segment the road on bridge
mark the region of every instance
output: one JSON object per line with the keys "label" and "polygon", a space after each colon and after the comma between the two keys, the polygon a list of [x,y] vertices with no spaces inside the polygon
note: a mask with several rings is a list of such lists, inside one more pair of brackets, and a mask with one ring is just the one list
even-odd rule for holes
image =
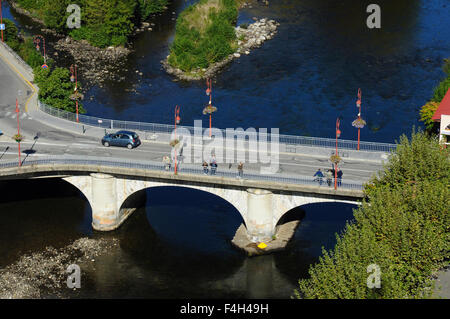
{"label": "road on bridge", "polygon": [[[105,147],[100,144],[100,135],[87,133],[83,135],[80,131],[69,130],[60,130],[54,126],[45,124],[39,120],[39,111],[35,105],[26,105],[34,93],[14,66],[17,62],[12,59],[7,60],[5,55],[0,50],[0,130],[4,133],[0,138],[0,162],[18,158],[18,145],[11,137],[17,133],[16,97],[18,98],[20,107],[20,126],[21,134],[25,136],[25,140],[21,143],[22,159],[45,157],[51,155],[76,155],[102,157],[109,159],[117,159],[129,161],[138,160],[147,160],[161,163],[163,156],[170,155],[171,148],[167,142],[149,141],[143,141],[142,145],[135,149],[129,150],[125,148]],[[280,153],[280,173],[290,175],[312,176],[318,168],[325,170],[331,167],[330,161],[322,156],[313,156],[304,154]],[[362,183],[368,180],[370,176],[382,168],[381,162],[352,159],[344,159],[340,166],[343,172],[343,179],[355,181]],[[259,171],[260,164],[253,164],[245,163],[245,170]],[[218,170],[238,170],[235,163],[230,169],[228,164],[219,165]],[[23,93],[18,97],[19,90]],[[59,118],[54,121],[64,121]]]}

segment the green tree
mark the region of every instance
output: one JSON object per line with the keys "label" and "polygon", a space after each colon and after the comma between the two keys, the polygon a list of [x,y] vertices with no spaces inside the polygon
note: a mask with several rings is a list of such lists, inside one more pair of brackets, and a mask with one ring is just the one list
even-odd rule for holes
{"label": "green tree", "polygon": [[420,111],[420,121],[422,121],[425,125],[427,132],[431,133],[432,132],[436,129],[436,122],[434,122],[432,118],[434,114],[439,106],[439,104],[440,103],[431,101],[422,106],[422,107]]}
{"label": "green tree", "polygon": [[[76,108],[76,102],[70,99],[70,95],[74,93],[74,84],[70,80],[70,73],[68,69],[64,68],[45,69],[39,68],[34,68],[35,82],[39,88],[39,99],[50,106],[71,112],[75,112]],[[81,103],[79,103],[79,112],[84,114],[85,110],[83,108]]]}
{"label": "green tree", "polygon": [[18,53],[22,58],[25,62],[33,68],[37,67],[41,67],[44,63],[44,59],[41,53],[42,52],[37,51],[32,38],[26,38],[23,43],[20,44]]}
{"label": "green tree", "polygon": [[18,50],[20,44],[19,42],[18,33],[18,29],[14,23],[14,22],[9,19],[3,19],[3,23],[5,24],[5,29],[3,33],[3,38],[6,43],[14,50]]}
{"label": "green tree", "polygon": [[450,76],[448,77],[439,83],[439,84],[434,90],[432,101],[440,103],[443,99],[450,87]]}
{"label": "green tree", "polygon": [[[297,298],[422,298],[430,295],[431,273],[443,266],[450,256],[449,242],[450,214],[450,153],[448,149],[442,149],[437,140],[421,132],[413,132],[410,141],[406,136],[402,136],[396,150],[391,156],[382,173],[372,178],[364,190],[367,197],[359,208],[354,211],[354,221],[348,223],[342,234],[338,235],[335,248],[329,251],[324,251],[317,264],[310,267],[309,273],[310,277],[299,281],[299,289],[293,293]],[[381,288],[371,288],[367,287],[367,267],[371,264],[377,264],[381,270]]]}

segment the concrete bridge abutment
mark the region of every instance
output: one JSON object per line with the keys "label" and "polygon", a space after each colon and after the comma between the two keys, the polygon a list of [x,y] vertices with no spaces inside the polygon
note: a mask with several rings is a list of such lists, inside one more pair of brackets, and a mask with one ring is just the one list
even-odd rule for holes
{"label": "concrete bridge abutment", "polygon": [[91,201],[92,213],[92,225],[95,230],[106,231],[112,230],[118,227],[119,219],[119,208],[117,206],[117,199],[116,180],[114,176],[103,174],[94,173],[90,175],[92,182],[92,197]]}
{"label": "concrete bridge abutment", "polygon": [[247,189],[247,235],[252,242],[261,242],[270,240],[274,234],[275,230],[273,223],[273,195],[271,191],[260,189]]}

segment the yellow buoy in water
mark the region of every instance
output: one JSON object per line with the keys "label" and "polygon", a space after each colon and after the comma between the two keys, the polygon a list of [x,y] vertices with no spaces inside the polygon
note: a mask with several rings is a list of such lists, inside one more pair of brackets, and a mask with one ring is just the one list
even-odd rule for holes
{"label": "yellow buoy in water", "polygon": [[268,246],[263,242],[261,242],[257,247],[261,249],[264,249]]}

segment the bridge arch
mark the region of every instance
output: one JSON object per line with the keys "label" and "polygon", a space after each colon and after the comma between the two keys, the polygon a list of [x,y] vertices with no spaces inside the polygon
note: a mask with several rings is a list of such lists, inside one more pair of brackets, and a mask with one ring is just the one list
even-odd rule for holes
{"label": "bridge arch", "polygon": [[285,214],[293,209],[304,205],[331,201],[355,204],[355,198],[344,198],[328,194],[302,192],[272,191],[261,189],[227,186],[211,184],[207,185],[196,182],[185,182],[181,183],[175,180],[168,180],[126,177],[117,177],[110,175],[93,173],[88,176],[79,176],[65,177],[64,179],[78,188],[88,200],[92,209],[92,225],[94,229],[104,231],[115,230],[138,208],[126,204],[129,197],[143,190],[156,187],[185,187],[209,193],[219,197],[231,204],[240,214],[245,223],[249,239],[254,242],[259,241],[270,240],[275,233],[278,222]]}
{"label": "bridge arch", "polygon": [[[225,192],[223,191],[225,190],[208,187],[204,187],[193,185],[184,185],[168,183],[154,182],[147,182],[143,181],[131,187],[122,181],[122,183],[127,190],[122,193],[123,194],[117,202],[121,202],[120,206],[120,210],[125,212],[127,210],[136,208],[137,204],[142,207],[141,202],[142,198],[139,193],[149,190],[160,188],[171,188],[186,189],[208,194],[217,198],[217,197],[223,200],[237,211],[245,224],[245,215],[244,215],[246,207],[246,202],[241,199],[236,192],[242,192],[238,190]],[[134,198],[137,194],[139,197]],[[137,198],[138,203],[135,202]]]}
{"label": "bridge arch", "polygon": [[340,203],[353,204],[353,205],[358,203],[353,199],[344,199],[334,198],[327,195],[302,193],[304,194],[296,194],[278,193],[273,195],[273,224],[275,228],[286,213],[290,212],[295,209],[305,206],[318,203],[335,202]]}

